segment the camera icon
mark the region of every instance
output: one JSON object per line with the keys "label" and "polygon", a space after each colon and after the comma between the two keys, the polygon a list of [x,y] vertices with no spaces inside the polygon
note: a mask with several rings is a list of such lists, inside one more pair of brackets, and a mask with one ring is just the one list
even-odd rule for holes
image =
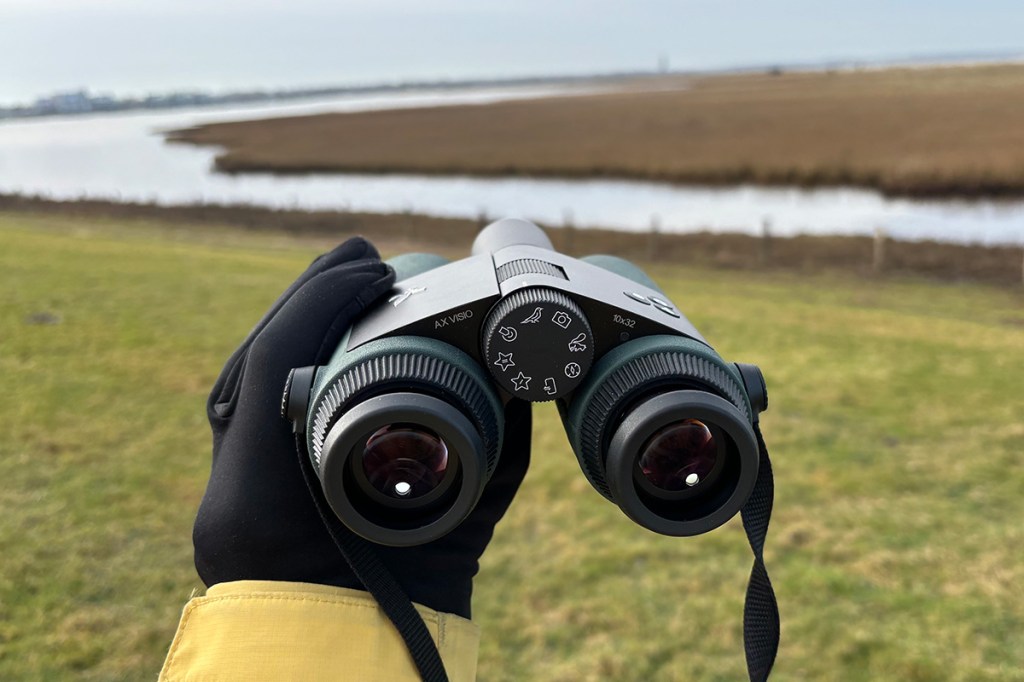
{"label": "camera icon", "polygon": [[572,318],[566,313],[562,311],[557,311],[552,318],[552,322],[564,329],[565,329],[572,323]]}

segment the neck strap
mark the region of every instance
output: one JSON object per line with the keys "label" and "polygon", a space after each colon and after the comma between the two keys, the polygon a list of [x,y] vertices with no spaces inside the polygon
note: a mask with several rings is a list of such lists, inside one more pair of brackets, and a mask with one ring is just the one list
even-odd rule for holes
{"label": "neck strap", "polygon": [[743,636],[748,672],[751,682],[764,682],[768,677],[775,661],[780,637],[780,620],[776,598],[763,560],[763,551],[773,505],[774,491],[774,481],[769,455],[760,430],[759,424],[755,422],[754,427],[759,449],[759,471],[752,494],[741,511],[743,525],[754,556],[754,562],[747,587],[744,610]]}
{"label": "neck strap", "polygon": [[[317,480],[310,468],[301,437],[297,441],[301,469],[320,516],[333,541],[358,578],[373,596],[405,642],[415,665],[424,682],[449,682],[438,651],[422,619],[401,587],[379,559],[369,543],[334,521],[333,514],[327,509]],[[780,620],[776,598],[763,560],[763,551],[773,505],[774,481],[770,460],[759,426],[756,422],[754,427],[759,449],[759,472],[751,496],[741,511],[742,522],[755,558],[747,588],[744,609],[743,635],[748,672],[751,682],[766,682],[776,659],[780,636]]]}

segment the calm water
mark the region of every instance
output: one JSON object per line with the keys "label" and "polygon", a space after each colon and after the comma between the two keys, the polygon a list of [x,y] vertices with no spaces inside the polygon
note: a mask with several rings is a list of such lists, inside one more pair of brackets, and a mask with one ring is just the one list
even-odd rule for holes
{"label": "calm water", "polygon": [[1024,244],[1024,202],[922,202],[885,198],[873,192],[853,189],[806,190],[747,187],[705,189],[646,182],[600,180],[578,181],[389,175],[324,175],[281,177],[266,175],[225,176],[211,172],[215,149],[165,144],[160,132],[207,122],[280,115],[487,102],[541,96],[563,91],[548,86],[356,96],[282,104],[210,109],[177,110],[158,113],[128,113],[0,123],[0,192],[21,192],[63,199],[92,197],[164,203],[248,203],[283,208],[344,209],[372,212],[410,211],[450,217],[518,216],[558,225],[568,218],[577,226],[642,231],[657,221],[662,231],[733,231],[759,233],[764,220],[770,221],[773,234],[871,234],[879,226],[897,238],[997,244]]}

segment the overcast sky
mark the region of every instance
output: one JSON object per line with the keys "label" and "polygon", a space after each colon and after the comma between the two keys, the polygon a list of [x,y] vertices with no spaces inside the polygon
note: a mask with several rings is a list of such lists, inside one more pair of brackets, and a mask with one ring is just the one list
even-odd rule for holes
{"label": "overcast sky", "polygon": [[421,79],[602,72],[655,68],[659,55],[667,56],[673,69],[694,69],[846,59],[871,60],[940,53],[1024,53],[1024,0],[639,0],[572,2],[561,0],[290,0],[286,2],[189,0],[0,0],[0,104],[26,101],[42,94],[79,87],[121,95],[195,88],[219,91],[263,87],[291,87]]}

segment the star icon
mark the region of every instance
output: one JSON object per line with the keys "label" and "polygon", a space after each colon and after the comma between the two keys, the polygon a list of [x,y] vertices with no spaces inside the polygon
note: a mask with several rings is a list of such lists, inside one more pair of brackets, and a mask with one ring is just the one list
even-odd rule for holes
{"label": "star icon", "polygon": [[533,377],[525,376],[521,370],[517,376],[512,378],[512,382],[514,385],[516,391],[528,391],[529,383]]}
{"label": "star icon", "polygon": [[499,367],[506,372],[508,368],[515,365],[512,352],[504,353],[498,352],[498,359],[493,364]]}

